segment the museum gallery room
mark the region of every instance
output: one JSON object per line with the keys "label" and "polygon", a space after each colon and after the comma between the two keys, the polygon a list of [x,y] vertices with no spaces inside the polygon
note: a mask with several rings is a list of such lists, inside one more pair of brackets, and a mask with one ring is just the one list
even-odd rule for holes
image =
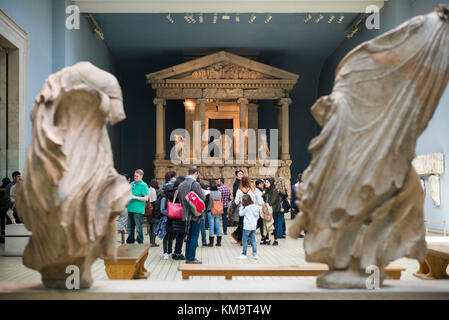
{"label": "museum gallery room", "polygon": [[[1,219],[0,252],[0,299],[193,299],[198,300],[221,299],[449,299],[449,161],[449,0],[270,0],[204,0],[184,1],[162,0],[0,0],[0,207]],[[181,223],[183,231],[172,231]],[[224,200],[227,185],[229,202]]]}

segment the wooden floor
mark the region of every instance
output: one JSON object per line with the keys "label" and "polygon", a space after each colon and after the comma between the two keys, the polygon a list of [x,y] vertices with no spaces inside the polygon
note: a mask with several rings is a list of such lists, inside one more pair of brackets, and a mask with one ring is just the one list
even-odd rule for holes
{"label": "wooden floor", "polygon": [[[248,247],[248,259],[243,261],[236,259],[241,253],[241,247],[236,244],[229,234],[236,228],[234,227],[229,227],[227,236],[223,236],[222,247],[201,247],[201,235],[199,241],[200,245],[197,250],[197,259],[209,264],[280,264],[285,265],[292,264],[306,264],[305,260],[302,239],[296,240],[289,238],[279,240],[279,246],[259,246],[260,238],[258,231],[256,237],[258,244],[257,248],[259,259],[256,261],[251,258],[251,247]],[[157,242],[162,246],[155,248],[150,248],[148,257],[145,263],[145,267],[150,273],[148,280],[182,280],[181,272],[177,271],[179,264],[186,262],[171,259],[165,260],[163,258],[162,241],[158,238]],[[21,257],[3,257],[4,245],[0,243],[0,281],[23,281],[27,282],[40,281],[40,274],[36,271],[29,269],[23,265]],[[413,280],[422,281],[412,275],[418,270],[419,266],[418,261],[405,258],[394,261],[395,265],[406,267],[406,271],[402,273],[402,280]],[[108,280],[105,270],[103,260],[98,259],[93,265],[92,270],[94,280]],[[235,279],[277,279],[285,281],[289,281],[293,277],[239,277]],[[192,277],[192,279],[206,280],[215,279],[224,279],[221,277]],[[149,237],[145,234],[145,243],[149,243]],[[117,237],[117,245],[121,244],[119,234]],[[291,221],[287,219],[287,228]],[[144,225],[144,233],[146,229]]]}

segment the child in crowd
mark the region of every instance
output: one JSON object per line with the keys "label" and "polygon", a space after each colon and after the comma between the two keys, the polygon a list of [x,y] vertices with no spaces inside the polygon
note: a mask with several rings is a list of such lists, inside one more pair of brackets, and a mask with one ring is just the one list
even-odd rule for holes
{"label": "child in crowd", "polygon": [[242,198],[242,206],[239,215],[244,217],[243,226],[243,232],[242,239],[243,249],[242,254],[237,259],[247,259],[246,253],[247,255],[248,238],[250,239],[252,248],[253,255],[253,259],[258,259],[257,252],[257,247],[255,235],[260,210],[258,206],[254,204],[250,195],[245,193]]}

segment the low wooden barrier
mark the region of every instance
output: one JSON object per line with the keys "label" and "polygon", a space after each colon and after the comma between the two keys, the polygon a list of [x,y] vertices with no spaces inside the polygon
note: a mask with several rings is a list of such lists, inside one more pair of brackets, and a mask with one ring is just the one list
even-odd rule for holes
{"label": "low wooden barrier", "polygon": [[[192,276],[224,276],[226,280],[232,280],[232,277],[237,276],[318,276],[329,270],[326,264],[289,265],[254,265],[250,264],[240,265],[228,265],[188,264],[182,264],[177,269],[182,272],[182,280],[187,280]],[[390,265],[386,267],[386,272],[387,278],[394,279],[400,279],[402,271],[406,268]]]}

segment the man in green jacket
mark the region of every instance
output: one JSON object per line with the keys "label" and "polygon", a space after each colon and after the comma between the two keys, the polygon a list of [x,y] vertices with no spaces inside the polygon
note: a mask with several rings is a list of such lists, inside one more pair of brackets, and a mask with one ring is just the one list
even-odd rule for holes
{"label": "man in green jacket", "polygon": [[128,237],[126,241],[127,243],[131,244],[135,242],[134,235],[134,229],[137,228],[137,242],[142,244],[144,239],[142,226],[143,222],[143,218],[145,213],[145,202],[148,201],[149,189],[148,185],[142,180],[144,173],[142,169],[137,169],[134,173],[134,181],[130,184],[132,192],[132,199],[128,205]]}

